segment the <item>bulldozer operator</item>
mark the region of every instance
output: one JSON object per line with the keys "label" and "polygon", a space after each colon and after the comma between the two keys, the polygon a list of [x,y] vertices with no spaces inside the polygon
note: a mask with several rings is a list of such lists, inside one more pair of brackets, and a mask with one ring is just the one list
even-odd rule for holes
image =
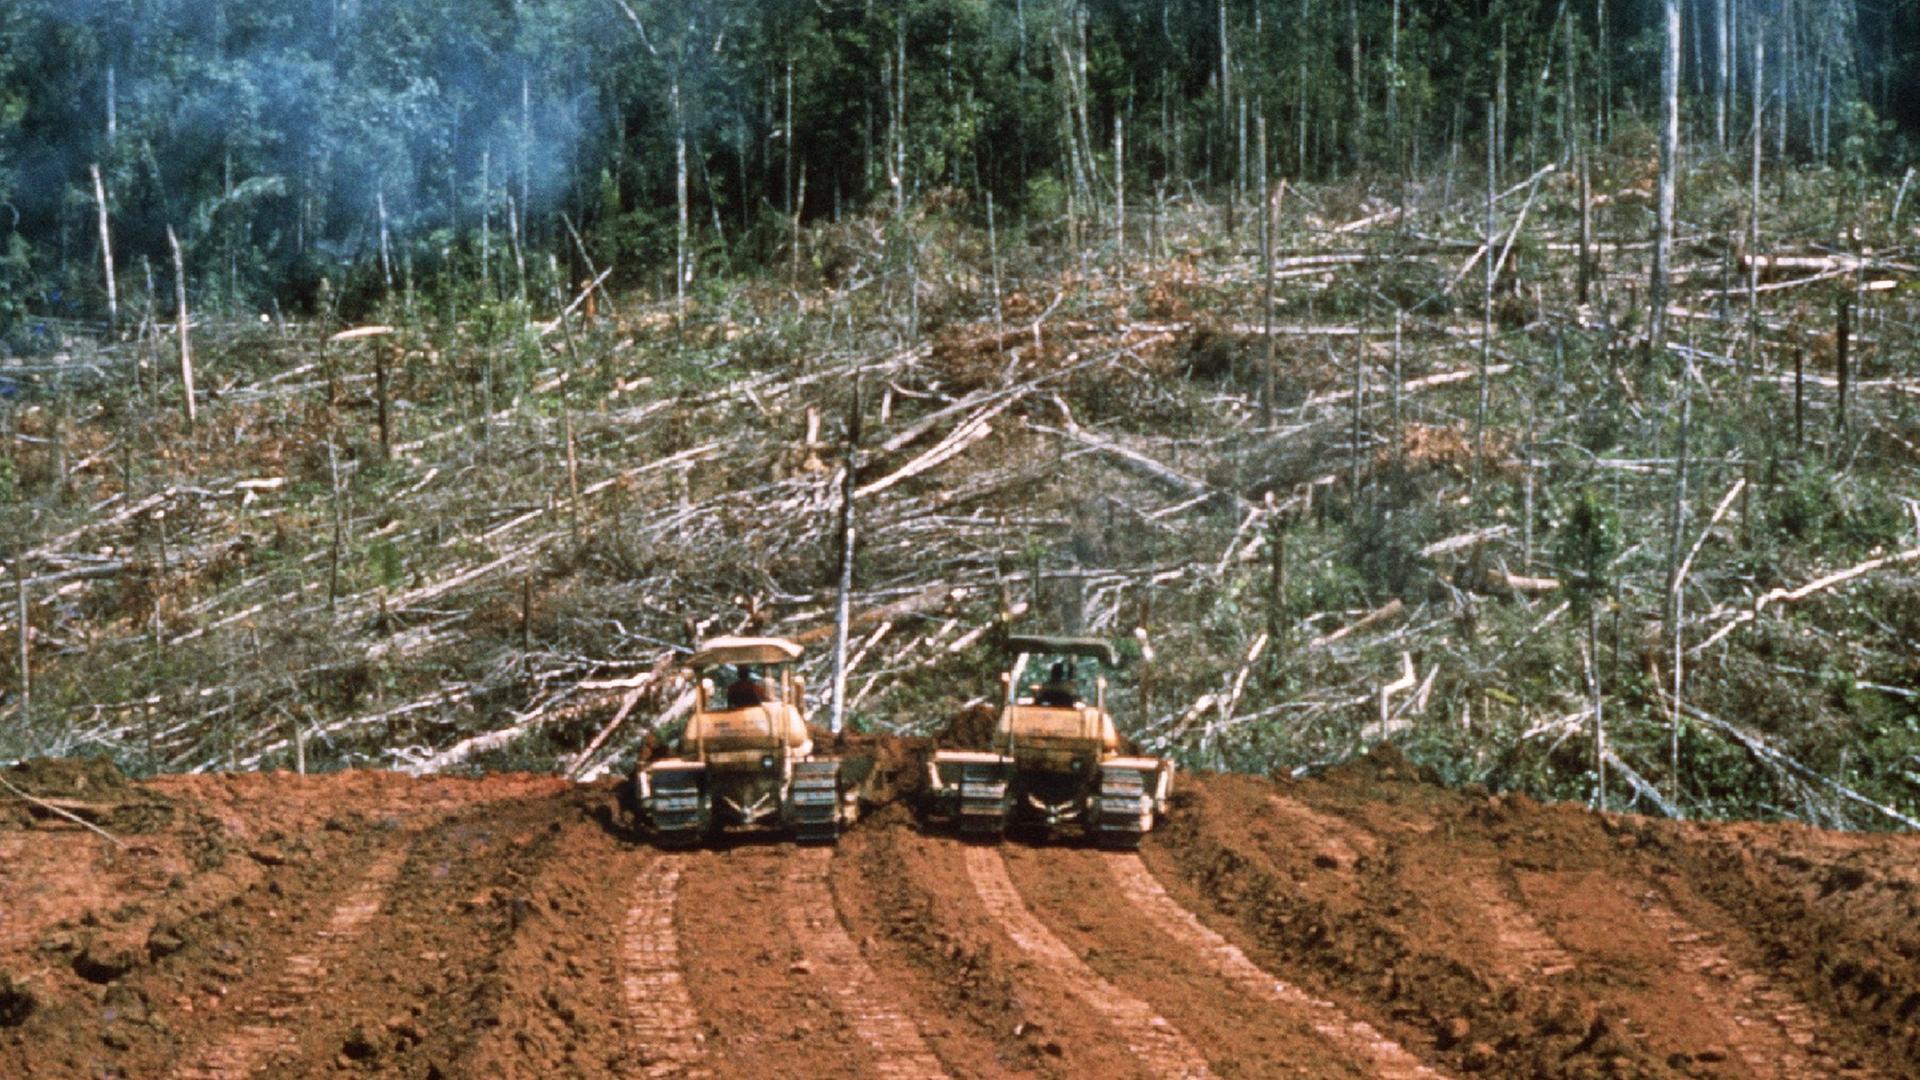
{"label": "bulldozer operator", "polygon": [[1043,706],[1071,708],[1080,703],[1073,667],[1069,662],[1056,662],[1051,665],[1048,679],[1040,688],[1035,698],[1036,704]]}
{"label": "bulldozer operator", "polygon": [[726,704],[729,709],[736,709],[765,704],[765,696],[759,681],[754,675],[749,665],[742,664],[736,666],[736,677],[727,687],[725,693]]}

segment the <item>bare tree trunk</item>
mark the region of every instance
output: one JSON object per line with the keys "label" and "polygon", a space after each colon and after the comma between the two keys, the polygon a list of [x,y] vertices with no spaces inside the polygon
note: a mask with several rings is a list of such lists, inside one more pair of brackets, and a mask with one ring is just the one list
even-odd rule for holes
{"label": "bare tree trunk", "polygon": [[1649,292],[1650,311],[1648,345],[1648,361],[1652,360],[1664,347],[1667,301],[1675,214],[1676,176],[1679,165],[1679,68],[1682,31],[1679,0],[1665,0],[1665,32],[1662,65],[1662,131],[1660,145],[1656,232]]}
{"label": "bare tree trunk", "polygon": [[861,436],[862,392],[857,375],[848,426],[839,523],[840,560],[835,622],[835,644],[831,709],[829,731],[839,734],[844,725],[847,681],[847,660],[850,626],[851,597],[856,536],[854,506]]}
{"label": "bare tree trunk", "polygon": [[525,241],[522,234],[521,206],[510,192],[506,198],[509,234],[515,264],[518,299],[523,308],[528,304],[527,279],[525,257]]}
{"label": "bare tree trunk", "polygon": [[906,37],[903,11],[896,15],[895,80],[893,110],[894,159],[892,163],[892,180],[894,192],[896,217],[904,218],[905,181],[907,156],[906,114],[907,91],[906,58]]}
{"label": "bare tree trunk", "polygon": [[1113,146],[1114,168],[1116,264],[1120,283],[1124,286],[1126,279],[1125,179],[1124,164],[1124,135],[1122,118],[1116,113],[1113,122]]}
{"label": "bare tree trunk", "polygon": [[1690,458],[1691,390],[1694,375],[1692,353],[1685,354],[1681,378],[1678,441],[1675,460],[1675,474],[1670,517],[1670,547],[1667,561],[1665,619],[1672,663],[1672,711],[1670,717],[1671,798],[1677,803],[1679,798],[1678,750],[1683,684],[1682,576],[1685,540],[1686,496]]}
{"label": "bare tree trunk", "polygon": [[794,129],[793,106],[793,62],[789,55],[785,68],[785,102],[783,139],[784,162],[782,178],[785,209],[788,214],[797,218],[801,208],[794,194]]}
{"label": "bare tree trunk", "polygon": [[1258,210],[1260,218],[1259,236],[1261,244],[1263,335],[1262,398],[1262,420],[1269,428],[1274,420],[1276,387],[1273,312],[1272,203],[1267,170],[1267,130],[1265,116],[1257,119],[1258,179]]}
{"label": "bare tree trunk", "polygon": [[331,488],[333,525],[329,561],[327,604],[330,617],[335,612],[338,593],[340,561],[344,539],[344,521],[337,456],[333,443],[329,440],[327,446]]}
{"label": "bare tree trunk", "polygon": [[397,352],[398,346],[376,341],[374,348],[376,363],[376,399],[379,455],[382,462],[391,461],[391,444],[389,390],[390,383],[389,368],[390,353]]}
{"label": "bare tree trunk", "polygon": [[1000,264],[997,247],[997,232],[992,192],[988,190],[985,194],[989,241],[991,274],[997,332],[1004,330],[1004,311],[1000,275]]}
{"label": "bare tree trunk", "polygon": [[1495,248],[1495,190],[1497,182],[1496,147],[1496,116],[1494,104],[1490,102],[1486,113],[1486,181],[1484,227],[1483,322],[1478,375],[1478,396],[1475,414],[1472,489],[1477,494],[1482,473],[1485,447],[1485,429],[1490,397],[1489,372],[1493,324],[1493,292],[1499,255]]}
{"label": "bare tree trunk", "polygon": [[490,146],[482,150],[482,178],[480,202],[481,237],[481,274],[483,289],[490,299],[494,297],[491,274],[491,206]]}
{"label": "bare tree trunk", "polygon": [[1604,813],[1607,807],[1606,788],[1606,744],[1602,693],[1598,675],[1598,606],[1589,602],[1587,641],[1582,651],[1591,711],[1593,715],[1594,749],[1593,761],[1596,778],[1596,807]]}
{"label": "bare tree trunk", "polygon": [[689,246],[689,193],[686,131],[682,107],[679,73],[676,65],[670,77],[669,98],[675,133],[676,197],[677,216],[676,247],[675,298],[677,316],[684,318],[686,306],[686,290],[692,278],[692,258]]}
{"label": "bare tree trunk", "polygon": [[1794,423],[1795,447],[1797,451],[1804,445],[1804,368],[1805,350],[1797,347],[1794,353]]}
{"label": "bare tree trunk", "polygon": [[1583,144],[1579,154],[1580,239],[1579,264],[1577,282],[1577,302],[1581,305],[1589,304],[1592,278],[1594,273],[1593,249],[1594,245],[1590,157]]}
{"label": "bare tree trunk", "polygon": [[376,193],[376,201],[379,235],[379,255],[383,281],[386,289],[390,292],[394,284],[390,246],[390,234],[384,194],[384,185]]}
{"label": "bare tree trunk", "polygon": [[190,341],[190,323],[183,255],[172,225],[167,225],[167,235],[173,259],[177,313],[177,329],[179,341],[179,364],[185,416],[190,428],[196,423],[196,403]]}
{"label": "bare tree trunk", "polygon": [[1760,190],[1762,167],[1764,100],[1764,65],[1765,55],[1763,26],[1756,25],[1754,37],[1752,85],[1751,154],[1748,248],[1748,357],[1749,375],[1757,362],[1759,323],[1757,315],[1760,238]]}
{"label": "bare tree trunk", "polygon": [[1362,57],[1358,15],[1358,0],[1347,0],[1347,18],[1349,66],[1348,86],[1350,102],[1349,150],[1351,163],[1356,170],[1361,166],[1365,131],[1365,106],[1361,64]]}
{"label": "bare tree trunk", "polygon": [[1716,63],[1715,98],[1715,123],[1716,145],[1720,150],[1726,150],[1727,120],[1730,103],[1730,63],[1731,53],[1729,37],[1731,0],[1717,0],[1715,52]]}
{"label": "bare tree trunk", "polygon": [[1217,6],[1219,49],[1219,86],[1222,140],[1226,138],[1232,127],[1233,115],[1231,75],[1231,53],[1226,0],[1220,0]]}
{"label": "bare tree trunk", "polygon": [[18,641],[18,663],[20,683],[20,700],[19,717],[20,727],[23,734],[30,718],[31,689],[29,600],[26,573],[26,548],[24,542],[17,553],[14,567],[16,582],[16,626]]}
{"label": "bare tree trunk", "polygon": [[1850,345],[1853,291],[1849,288],[1841,291],[1837,303],[1836,323],[1835,364],[1837,391],[1836,430],[1844,435],[1850,425],[1848,417],[1850,372]]}
{"label": "bare tree trunk", "polygon": [[90,169],[96,199],[98,226],[109,319],[109,337],[117,330],[118,318],[117,287],[110,233],[107,200],[101,170],[95,162]]}

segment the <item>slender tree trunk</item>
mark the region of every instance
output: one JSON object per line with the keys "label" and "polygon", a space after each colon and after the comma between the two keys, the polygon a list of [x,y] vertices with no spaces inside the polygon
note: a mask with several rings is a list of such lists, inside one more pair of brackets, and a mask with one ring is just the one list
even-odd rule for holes
{"label": "slender tree trunk", "polygon": [[1477,494],[1483,469],[1485,446],[1485,428],[1490,399],[1489,372],[1493,325],[1493,291],[1499,254],[1495,247],[1495,191],[1497,184],[1496,141],[1496,108],[1490,101],[1486,116],[1486,183],[1484,216],[1483,331],[1479,356],[1478,389],[1474,429],[1474,458],[1472,474],[1472,489]]}
{"label": "slender tree trunk", "polygon": [[1115,215],[1114,232],[1116,248],[1116,265],[1120,283],[1124,286],[1126,279],[1125,173],[1124,168],[1124,135],[1122,118],[1116,113],[1113,122],[1113,140]]}
{"label": "slender tree trunk", "polygon": [[1675,462],[1675,474],[1670,514],[1670,531],[1666,578],[1665,622],[1673,669],[1671,690],[1673,702],[1669,726],[1671,796],[1677,804],[1679,794],[1678,747],[1683,686],[1683,614],[1681,569],[1685,545],[1686,497],[1690,459],[1691,393],[1694,374],[1692,352],[1688,351],[1684,358],[1680,390],[1679,426]]}
{"label": "slender tree trunk", "polygon": [[506,204],[510,243],[514,259],[518,300],[523,308],[528,304],[526,263],[525,256],[526,239],[523,234],[521,206],[510,192],[506,195]]}
{"label": "slender tree trunk", "polygon": [[376,383],[378,442],[380,461],[386,462],[391,460],[391,443],[389,395],[390,379],[390,356],[399,347],[383,342],[375,342],[374,347],[376,362]]}
{"label": "slender tree trunk", "polygon": [[1797,452],[1804,444],[1804,366],[1805,350],[1797,347],[1794,352],[1794,441]]}
{"label": "slender tree trunk", "polygon": [[854,506],[861,437],[862,389],[857,375],[849,417],[839,525],[840,559],[835,621],[835,643],[830,731],[836,734],[841,732],[845,719],[847,668],[856,531]]}
{"label": "slender tree trunk", "polygon": [[117,287],[110,233],[107,198],[100,166],[95,162],[90,169],[95,194],[103,271],[109,317],[108,321],[110,338],[117,329],[118,319],[118,306]]}
{"label": "slender tree trunk", "polygon": [[895,62],[894,66],[893,145],[892,179],[896,216],[904,221],[907,162],[907,83],[905,18],[903,9],[896,17]]}
{"label": "slender tree trunk", "polygon": [[985,194],[987,218],[989,233],[990,265],[997,331],[1004,330],[1004,310],[1000,274],[1000,263],[997,246],[997,231],[992,193],[990,189]]}
{"label": "slender tree trunk", "polygon": [[797,219],[801,209],[794,195],[794,143],[795,139],[793,105],[794,70],[792,58],[788,56],[785,68],[784,150],[783,181],[783,191],[786,212]]}
{"label": "slender tree trunk", "polygon": [[1750,189],[1748,235],[1748,368],[1750,377],[1758,359],[1758,286],[1760,247],[1760,190],[1762,167],[1764,100],[1764,65],[1765,57],[1763,28],[1756,23],[1753,52]]}
{"label": "slender tree trunk", "polygon": [[1219,53],[1219,87],[1222,140],[1226,138],[1233,126],[1233,104],[1231,74],[1231,49],[1228,26],[1227,0],[1220,0],[1217,6]]}
{"label": "slender tree trunk", "polygon": [[1665,344],[1666,312],[1675,214],[1676,176],[1679,165],[1679,69],[1682,32],[1679,0],[1665,0],[1664,45],[1662,56],[1662,131],[1660,144],[1656,231],[1649,294],[1650,311],[1648,345],[1648,361],[1659,355]]}
{"label": "slender tree trunk", "polygon": [[1497,162],[1504,163],[1508,160],[1509,140],[1509,118],[1510,114],[1509,81],[1508,28],[1504,18],[1500,26],[1499,46],[1497,53],[1496,86],[1495,98],[1497,117],[1494,140]]}
{"label": "slender tree trunk", "polygon": [[1361,167],[1364,150],[1365,120],[1365,105],[1361,63],[1362,59],[1358,12],[1358,0],[1347,0],[1347,16],[1349,73],[1348,84],[1350,107],[1349,148],[1351,165],[1357,170]]}
{"label": "slender tree trunk", "polygon": [[1583,145],[1578,158],[1580,210],[1579,264],[1577,279],[1577,301],[1581,306],[1589,303],[1592,277],[1594,273],[1593,247],[1594,243],[1590,160],[1589,155]]}
{"label": "slender tree trunk", "polygon": [[1716,37],[1715,123],[1716,145],[1722,151],[1726,150],[1727,124],[1731,91],[1730,87],[1731,51],[1729,39],[1731,0],[1717,0]]}
{"label": "slender tree trunk", "polygon": [[30,612],[26,570],[27,565],[26,548],[23,541],[15,559],[16,611],[16,628],[18,641],[19,697],[19,727],[24,735],[31,715],[30,707],[32,682],[30,662]]}
{"label": "slender tree trunk", "polygon": [[692,256],[689,244],[689,220],[690,216],[686,127],[683,114],[679,73],[677,66],[671,74],[669,87],[670,109],[675,132],[676,202],[677,213],[675,295],[676,312],[680,318],[684,318],[686,309],[686,291],[692,277]]}
{"label": "slender tree trunk", "polygon": [[196,401],[190,339],[190,323],[183,255],[176,235],[171,225],[167,225],[167,235],[173,260],[177,314],[177,329],[179,341],[179,365],[185,418],[190,428],[196,423]]}
{"label": "slender tree trunk", "polygon": [[1599,680],[1598,665],[1598,605],[1588,603],[1588,624],[1585,663],[1591,710],[1593,714],[1594,769],[1596,777],[1596,807],[1603,812],[1607,810],[1606,776],[1606,736],[1603,711],[1604,701]]}
{"label": "slender tree trunk", "polygon": [[490,146],[482,151],[482,178],[479,210],[481,226],[481,275],[483,290],[490,299],[494,296],[491,273],[491,199]]}
{"label": "slender tree trunk", "polygon": [[339,580],[339,571],[344,537],[345,525],[337,457],[334,445],[330,439],[327,445],[331,487],[333,527],[330,549],[327,594],[328,613],[331,617],[336,611]]}
{"label": "slender tree trunk", "polygon": [[1272,238],[1273,218],[1272,199],[1267,170],[1267,129],[1265,116],[1257,119],[1258,164],[1257,175],[1259,188],[1258,203],[1262,274],[1263,349],[1262,380],[1262,420],[1270,428],[1274,420],[1276,385],[1273,316],[1273,281]]}
{"label": "slender tree trunk", "polygon": [[1849,429],[1849,385],[1851,380],[1850,361],[1850,339],[1851,333],[1853,289],[1847,288],[1840,291],[1837,302],[1835,348],[1835,365],[1837,390],[1836,430],[1843,434]]}
{"label": "slender tree trunk", "polygon": [[390,245],[390,236],[387,212],[384,197],[384,184],[376,193],[376,202],[378,225],[379,255],[382,277],[386,290],[391,292],[394,282]]}

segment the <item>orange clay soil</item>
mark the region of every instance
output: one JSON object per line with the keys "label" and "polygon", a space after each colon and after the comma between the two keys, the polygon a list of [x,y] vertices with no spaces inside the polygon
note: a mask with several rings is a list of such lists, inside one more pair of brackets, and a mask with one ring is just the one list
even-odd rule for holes
{"label": "orange clay soil", "polygon": [[1182,775],[1173,814],[1136,855],[1031,840],[984,847],[921,832],[903,805],[878,806],[833,849],[805,848],[743,832],[706,851],[659,852],[634,835],[615,788],[520,775],[434,780],[375,773],[169,777],[132,784],[96,767],[9,774],[107,826],[118,845],[55,816],[0,798],[0,1076],[778,1077],[797,1076],[1803,1077],[1920,1075],[1920,837],[1829,834],[1800,827],[1660,822],[1442,788],[1386,749],[1310,781]]}

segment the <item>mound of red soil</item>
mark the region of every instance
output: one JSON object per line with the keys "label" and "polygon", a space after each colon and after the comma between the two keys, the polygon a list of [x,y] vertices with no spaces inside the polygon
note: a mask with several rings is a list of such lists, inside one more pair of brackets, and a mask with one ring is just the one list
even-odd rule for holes
{"label": "mound of red soil", "polygon": [[379,773],[171,777],[133,784],[82,765],[38,765],[38,789],[101,802],[165,798],[172,819],[116,844],[68,823],[0,833],[0,1076],[319,1075],[440,1076],[813,1075],[1134,1076],[1204,1067],[1219,1075],[1597,1077],[1908,1076],[1920,1053],[1920,837],[1835,835],[1796,827],[1658,822],[1445,787],[1388,751],[1301,782],[1182,774],[1173,813],[1137,855],[1046,844],[977,846],[921,831],[894,798],[911,789],[925,742],[848,734],[833,748],[867,763],[876,809],[829,852],[741,830],[707,851],[660,852],[629,831],[612,782],[580,788],[546,776],[422,779]]}

